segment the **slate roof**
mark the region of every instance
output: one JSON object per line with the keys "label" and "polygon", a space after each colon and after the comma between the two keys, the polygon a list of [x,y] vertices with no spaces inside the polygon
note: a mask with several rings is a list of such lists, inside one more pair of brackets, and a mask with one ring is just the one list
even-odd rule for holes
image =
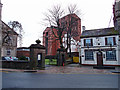
{"label": "slate roof", "polygon": [[4,22],[2,20],[2,24],[3,24],[7,27],[12,31],[13,31],[14,35],[20,35],[11,28]]}
{"label": "slate roof", "polygon": [[81,35],[81,38],[90,37],[96,37],[103,36],[114,35],[118,35],[120,33],[118,31],[113,28],[115,27],[110,27],[112,28],[105,28],[99,29],[87,30],[83,31]]}

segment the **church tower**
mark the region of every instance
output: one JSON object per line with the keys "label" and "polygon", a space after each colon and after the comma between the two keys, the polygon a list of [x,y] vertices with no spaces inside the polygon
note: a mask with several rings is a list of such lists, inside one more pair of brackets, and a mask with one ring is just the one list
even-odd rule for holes
{"label": "church tower", "polygon": [[114,3],[113,8],[114,20],[114,24],[115,30],[119,30],[120,33],[120,0],[115,0],[115,5]]}

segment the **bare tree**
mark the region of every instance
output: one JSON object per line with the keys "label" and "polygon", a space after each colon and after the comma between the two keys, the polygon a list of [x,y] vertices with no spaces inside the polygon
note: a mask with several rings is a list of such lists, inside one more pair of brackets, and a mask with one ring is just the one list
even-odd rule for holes
{"label": "bare tree", "polygon": [[[57,40],[59,40],[60,44],[60,47],[63,47],[62,38],[63,30],[60,25],[60,22],[59,21],[62,16],[63,16],[64,12],[64,10],[62,10],[60,5],[58,5],[54,6],[52,9],[48,9],[49,12],[44,16],[46,16],[45,21],[46,19],[49,23],[53,33]],[[56,26],[57,34],[57,36],[54,32],[53,29],[54,27],[52,26]]]}
{"label": "bare tree", "polygon": [[76,12],[77,10],[77,5],[75,4],[73,5],[69,5],[68,8],[69,13],[72,14]]}
{"label": "bare tree", "polygon": [[8,24],[12,29],[18,33],[18,38],[19,46],[22,47],[22,44],[24,43],[22,43],[24,31],[23,30],[21,23],[20,23],[17,21],[12,21],[8,22]]}
{"label": "bare tree", "polygon": [[[63,43],[65,43],[61,40],[63,40],[63,34],[65,34],[66,32],[67,36],[67,42],[66,42],[67,44],[66,51],[70,50],[69,51],[71,57],[71,37],[75,37],[78,36],[78,33],[74,32],[76,33],[72,32],[74,30],[75,32],[74,27],[78,26],[77,25],[77,23],[78,19],[72,16],[72,14],[77,14],[78,16],[79,10],[77,9],[77,5],[69,5],[68,8],[69,13],[70,17],[69,16],[66,22],[66,20],[62,20],[61,17],[63,16],[64,12],[65,11],[60,8],[62,7],[58,5],[56,6],[55,6],[51,9],[47,10],[50,12],[44,15],[46,16],[45,21],[46,19],[49,23],[53,33],[56,38],[56,39],[60,41],[60,46],[64,47],[63,46]],[[54,25],[56,27],[57,35],[56,34],[53,30],[54,26],[53,28]],[[67,25],[66,23],[67,21]]]}
{"label": "bare tree", "polygon": [[[81,11],[77,9],[77,5],[75,3],[74,5],[70,5],[68,6],[68,10],[69,14],[70,14],[68,18],[68,23],[70,24],[67,25],[68,29],[66,31],[67,35],[67,39],[66,42],[67,46],[66,50],[68,51],[69,48],[69,53],[71,57],[71,38],[73,37],[77,37],[78,35],[79,34],[76,32],[74,27],[78,26],[77,25],[77,21],[79,20],[71,15],[74,14],[78,14],[76,15],[80,14],[78,15],[82,14],[79,12]],[[65,27],[65,26],[64,25],[64,27]],[[72,32],[72,33],[71,34],[71,32]]]}

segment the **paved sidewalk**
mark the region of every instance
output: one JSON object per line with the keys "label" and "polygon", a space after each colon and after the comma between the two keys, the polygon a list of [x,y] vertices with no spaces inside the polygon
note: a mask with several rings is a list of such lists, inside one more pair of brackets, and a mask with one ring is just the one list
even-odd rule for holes
{"label": "paved sidewalk", "polygon": [[46,70],[28,70],[14,69],[8,69],[4,68],[0,69],[0,71],[5,72],[34,72],[44,74],[115,74],[111,72],[116,72],[114,71],[118,70],[118,68],[114,69],[93,69],[93,67],[91,66],[79,66],[79,64],[70,64],[66,66],[48,66],[44,69]]}

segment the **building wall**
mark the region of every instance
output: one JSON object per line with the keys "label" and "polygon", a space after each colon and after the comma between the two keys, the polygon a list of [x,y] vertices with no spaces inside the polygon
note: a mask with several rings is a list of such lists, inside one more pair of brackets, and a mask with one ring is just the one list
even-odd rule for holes
{"label": "building wall", "polygon": [[[10,27],[1,20],[2,14],[2,5],[0,0],[0,57],[5,56],[16,56],[17,42],[17,33],[13,31]],[[5,40],[8,40],[11,42],[9,44],[4,42]],[[7,52],[8,48],[11,53],[9,54],[11,55],[7,55]],[[7,35],[7,34],[9,31],[10,33]],[[6,37],[8,36],[11,38]],[[8,39],[12,39],[10,40]]]}
{"label": "building wall", "polygon": [[2,23],[0,19],[0,60],[1,58],[1,54],[2,42]]}
{"label": "building wall", "polygon": [[[69,14],[64,17],[60,19],[60,26],[64,28],[64,31],[68,31],[68,33],[71,29],[71,37],[77,41],[81,40],[80,39],[81,31],[81,19],[75,14]],[[67,33],[65,32],[64,32],[65,34]]]}
{"label": "building wall", "polygon": [[[46,50],[46,55],[52,55],[52,56],[56,55],[57,51],[57,50],[60,46],[59,40],[55,40],[58,39],[53,35],[52,30],[50,27],[47,27],[44,32],[43,35],[43,44],[46,48],[47,52]],[[53,28],[53,30],[56,36],[57,36],[57,33],[55,28]],[[47,42],[47,46],[46,44]],[[48,34],[48,35],[47,36],[47,34]]]}
{"label": "building wall", "polygon": [[17,51],[17,58],[19,58],[23,56],[30,57],[30,51]]}
{"label": "building wall", "polygon": [[[71,38],[71,52],[78,52],[78,46],[77,45],[78,41],[74,40],[76,39]],[[67,34],[64,34],[63,43],[63,45],[66,49],[67,47],[67,41],[66,43],[67,39]],[[69,48],[68,51],[69,53]]]}
{"label": "building wall", "polygon": [[2,50],[1,48],[2,52],[2,57],[7,56],[17,57],[16,56],[16,49],[18,48],[15,47],[11,47],[13,48],[9,47],[10,53],[10,55],[7,54],[8,48],[7,46],[2,46]]}
{"label": "building wall", "polygon": [[[2,43],[1,54],[2,58],[4,56],[11,56],[16,57],[17,47],[17,38],[18,34],[14,31],[7,25],[3,22],[2,23]],[[8,55],[8,53],[9,53],[9,54]]]}
{"label": "building wall", "polygon": [[1,0],[0,3],[0,60],[1,58],[1,54],[2,42],[2,24],[1,17],[2,7]]}
{"label": "building wall", "polygon": [[116,0],[115,5],[114,3],[113,8],[114,20],[114,25],[116,30],[119,30],[120,33],[120,0]]}
{"label": "building wall", "polygon": [[[119,36],[117,35],[113,35],[111,36],[97,37],[83,38],[81,40],[81,56],[82,64],[95,65],[97,65],[97,52],[100,52],[97,50],[101,50],[101,51],[103,54],[103,64],[106,65],[120,65],[120,46],[118,42],[119,42],[118,39],[119,41]],[[106,58],[106,50],[109,49],[110,49],[113,48],[116,50],[116,61],[107,61]],[[110,46],[106,46],[105,43],[105,38],[107,38],[108,37],[116,37],[116,45],[115,45],[110,48]],[[85,50],[92,50],[90,51],[95,50],[93,52],[94,60],[85,60]],[[93,39],[93,46],[88,48],[89,47],[85,47],[84,44],[84,39]],[[98,45],[98,41],[99,43],[100,41],[100,45]],[[98,40],[99,38],[99,41]],[[105,50],[102,50],[103,49]]]}
{"label": "building wall", "polygon": [[120,65],[120,37],[119,35],[118,46],[118,62]]}

